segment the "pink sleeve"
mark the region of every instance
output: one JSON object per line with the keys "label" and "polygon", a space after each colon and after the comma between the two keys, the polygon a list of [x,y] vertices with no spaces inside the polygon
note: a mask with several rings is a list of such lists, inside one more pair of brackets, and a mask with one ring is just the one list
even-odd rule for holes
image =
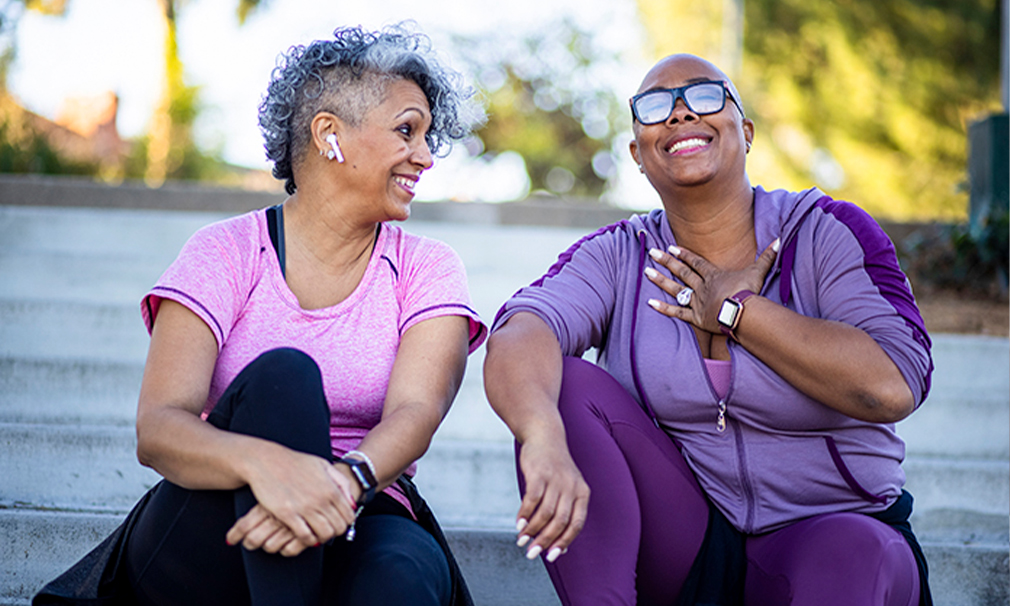
{"label": "pink sleeve", "polygon": [[465,270],[461,260],[455,251],[446,244],[432,240],[422,239],[404,257],[400,285],[402,310],[399,331],[401,335],[412,326],[426,319],[449,315],[459,315],[469,318],[469,353],[474,351],[484,342],[488,330],[471,304]]}
{"label": "pink sleeve", "polygon": [[251,253],[258,240],[248,231],[256,225],[254,217],[244,216],[244,225],[235,219],[205,227],[194,234],[184,246],[177,258],[169,267],[142,301],[141,312],[149,333],[152,329],[162,299],[169,299],[182,304],[204,321],[215,336],[219,351],[226,340],[252,286],[249,281],[257,255]]}

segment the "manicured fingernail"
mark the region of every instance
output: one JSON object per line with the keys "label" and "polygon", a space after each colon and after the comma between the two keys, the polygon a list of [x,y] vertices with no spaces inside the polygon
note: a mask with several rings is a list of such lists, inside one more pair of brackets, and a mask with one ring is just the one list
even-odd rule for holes
{"label": "manicured fingernail", "polygon": [[780,239],[776,238],[773,242],[771,246],[773,251],[777,253],[778,251],[779,253],[780,245]]}
{"label": "manicured fingernail", "polygon": [[678,247],[671,245],[668,248],[669,253],[675,257],[679,257],[681,253],[681,249]]}
{"label": "manicured fingernail", "polygon": [[528,520],[524,518],[518,518],[516,525],[516,532],[521,533],[528,524]]}
{"label": "manicured fingernail", "polygon": [[517,543],[517,547],[522,547],[526,545],[529,541],[531,536],[527,535],[522,535],[518,538]]}
{"label": "manicured fingernail", "polygon": [[552,563],[563,553],[561,548],[555,547],[551,549],[546,557],[547,561]]}
{"label": "manicured fingernail", "polygon": [[651,279],[655,279],[658,275],[658,272],[654,269],[650,267],[646,267],[644,271],[645,275]]}
{"label": "manicured fingernail", "polygon": [[534,545],[526,552],[526,558],[530,560],[534,559],[541,553],[542,549],[539,545]]}
{"label": "manicured fingernail", "polygon": [[655,248],[651,248],[649,251],[650,256],[657,261],[661,260],[663,256],[663,252]]}
{"label": "manicured fingernail", "polygon": [[657,310],[661,309],[660,308],[660,303],[658,300],[654,299],[649,299],[647,302],[651,307]]}
{"label": "manicured fingernail", "polygon": [[568,548],[566,547],[561,551],[561,555],[564,555],[568,553]]}

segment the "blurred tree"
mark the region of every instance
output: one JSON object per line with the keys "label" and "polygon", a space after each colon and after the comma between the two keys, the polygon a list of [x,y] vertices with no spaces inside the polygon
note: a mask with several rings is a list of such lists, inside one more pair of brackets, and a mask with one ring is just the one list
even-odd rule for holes
{"label": "blurred tree", "polygon": [[[802,0],[745,0],[744,66],[737,82],[749,114],[757,123],[757,138],[748,164],[753,181],[771,187],[805,188],[815,184],[837,197],[854,201],[878,217],[896,219],[960,219],[967,214],[967,197],[964,192],[967,156],[966,127],[970,120],[999,107],[999,0],[840,0],[825,3]],[[685,0],[636,0],[655,58],[676,52],[691,52],[720,62],[722,8],[715,3],[698,3]]]}
{"label": "blurred tree", "polygon": [[612,125],[625,117],[614,94],[605,88],[595,72],[600,66],[615,63],[619,58],[594,44],[592,36],[568,20],[549,24],[520,40],[505,34],[475,38],[455,37],[456,55],[464,59],[487,99],[490,120],[477,134],[487,153],[494,154],[512,150],[524,157],[532,190],[546,190],[560,195],[597,198],[601,193],[614,166],[610,151],[616,131]]}

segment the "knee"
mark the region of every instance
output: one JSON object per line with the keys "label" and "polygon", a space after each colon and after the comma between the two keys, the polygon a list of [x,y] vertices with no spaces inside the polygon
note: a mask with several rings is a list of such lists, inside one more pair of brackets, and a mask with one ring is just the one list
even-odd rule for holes
{"label": "knee", "polygon": [[356,564],[361,567],[354,576],[353,587],[350,592],[355,595],[361,590],[368,589],[372,599],[377,599],[377,603],[446,604],[451,594],[452,584],[448,562],[441,548],[432,536],[417,524],[402,518],[390,516],[376,516],[372,518],[363,518],[362,536],[366,533],[379,535],[376,544],[369,547]]}
{"label": "knee", "polygon": [[285,347],[270,350],[261,354],[246,366],[246,370],[251,370],[260,380],[289,382],[293,377],[305,377],[309,379],[315,379],[321,377],[321,373],[317,364],[312,357],[298,349]]}

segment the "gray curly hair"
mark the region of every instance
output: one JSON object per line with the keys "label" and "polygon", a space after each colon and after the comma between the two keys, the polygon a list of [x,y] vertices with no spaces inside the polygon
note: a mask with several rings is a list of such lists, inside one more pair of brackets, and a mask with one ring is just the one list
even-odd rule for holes
{"label": "gray curly hair", "polygon": [[423,92],[430,106],[433,123],[424,137],[433,155],[445,156],[451,148],[452,140],[460,140],[484,120],[483,109],[474,102],[474,89],[463,84],[462,75],[439,62],[426,35],[415,31],[412,23],[402,23],[374,32],[356,26],[336,29],[333,40],[317,40],[306,46],[294,46],[280,56],[266,94],[259,107],[259,125],[264,137],[267,158],[274,163],[273,176],[285,181],[285,190],[291,195],[297,190],[293,170],[301,161],[310,139],[310,123],[319,111],[328,111],[354,127],[359,126],[367,111],[382,102],[387,84],[392,80],[403,79],[414,81]]}

